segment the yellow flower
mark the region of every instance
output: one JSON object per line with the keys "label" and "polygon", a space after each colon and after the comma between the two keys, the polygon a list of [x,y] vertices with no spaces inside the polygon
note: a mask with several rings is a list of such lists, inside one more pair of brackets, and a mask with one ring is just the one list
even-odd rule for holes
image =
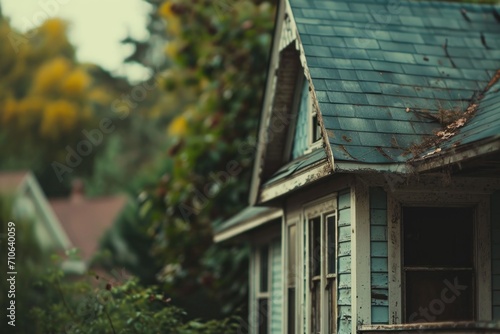
{"label": "yellow flower", "polygon": [[11,122],[15,120],[19,128],[27,128],[33,124],[37,122],[42,112],[44,106],[44,102],[43,98],[36,96],[29,96],[24,99],[18,101],[12,98],[11,97],[7,98],[1,109],[3,110],[2,117],[2,122],[6,123]]}
{"label": "yellow flower", "polygon": [[176,17],[172,17],[167,20],[166,24],[168,32],[172,35],[175,36],[179,35],[181,31],[181,20]]}
{"label": "yellow flower", "polygon": [[111,102],[111,96],[102,88],[93,88],[89,93],[88,98],[92,101],[100,104],[103,105],[107,104]]}
{"label": "yellow flower", "polygon": [[56,39],[65,38],[67,26],[66,22],[60,19],[54,18],[46,20],[41,26],[40,29],[44,32],[50,37]]}
{"label": "yellow flower", "polygon": [[172,10],[173,3],[169,1],[165,1],[159,8],[159,15],[163,17],[169,19],[175,16],[175,14]]}
{"label": "yellow flower", "polygon": [[84,70],[80,69],[75,69],[65,78],[61,86],[63,93],[73,96],[80,96],[83,92],[88,86],[90,82],[90,78]]}
{"label": "yellow flower", "polygon": [[17,105],[17,115],[16,115],[18,126],[21,128],[27,129],[31,127],[35,123],[36,123],[39,117],[42,112],[44,103],[43,99],[39,97],[28,97],[19,101]]}
{"label": "yellow flower", "polygon": [[33,88],[36,93],[44,93],[51,90],[60,83],[69,71],[71,66],[68,60],[62,57],[58,57],[46,64],[41,67],[36,74],[34,79]]}
{"label": "yellow flower", "polygon": [[62,133],[68,133],[73,129],[77,122],[78,115],[77,106],[74,104],[65,100],[57,100],[57,101],[47,104],[44,109],[44,113],[40,129],[42,136],[50,138],[57,138]]}
{"label": "yellow flower", "polygon": [[165,52],[171,59],[175,59],[179,52],[179,51],[182,47],[181,43],[178,41],[174,41],[176,40],[172,41],[169,41],[167,44],[165,48]]}
{"label": "yellow flower", "polygon": [[187,130],[188,125],[187,121],[183,115],[181,115],[177,117],[170,123],[168,130],[169,135],[177,136],[181,136],[185,134]]}
{"label": "yellow flower", "polygon": [[11,97],[7,98],[9,99],[6,99],[2,107],[3,111],[2,115],[2,119],[3,123],[7,123],[13,119],[16,115],[17,107],[17,101]]}

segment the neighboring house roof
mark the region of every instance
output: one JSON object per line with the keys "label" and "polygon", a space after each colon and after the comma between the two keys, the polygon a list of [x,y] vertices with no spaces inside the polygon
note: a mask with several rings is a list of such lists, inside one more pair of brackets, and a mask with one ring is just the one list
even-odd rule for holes
{"label": "neighboring house roof", "polygon": [[85,261],[89,260],[98,248],[100,239],[104,234],[112,225],[127,203],[127,196],[116,196],[92,198],[85,198],[83,194],[75,189],[69,198],[61,199],[54,199],[50,200],[50,205],[59,219],[74,247],[79,248],[81,258]]}
{"label": "neighboring house roof", "polygon": [[0,192],[2,193],[15,192],[28,177],[29,171],[0,171]]}
{"label": "neighboring house roof", "polygon": [[[500,27],[494,6],[414,1],[400,1],[396,5],[389,1],[334,1],[290,0],[292,10],[323,119],[335,161],[351,161],[361,163],[383,163],[404,162],[414,157],[407,151],[411,146],[422,142],[426,136],[432,136],[439,125],[424,116],[428,113],[439,113],[440,109],[466,108],[478,92],[482,92],[500,67]],[[500,131],[497,123],[491,130],[473,138],[476,142]],[[495,112],[490,108],[480,108],[478,114]]]}
{"label": "neighboring house roof", "polygon": [[58,249],[70,248],[71,243],[57,218],[51,208],[45,196],[34,175],[29,171],[0,171],[0,194],[14,197],[14,204],[12,210],[13,219],[20,219],[24,218],[33,220],[36,225],[34,230],[39,243],[43,248]]}

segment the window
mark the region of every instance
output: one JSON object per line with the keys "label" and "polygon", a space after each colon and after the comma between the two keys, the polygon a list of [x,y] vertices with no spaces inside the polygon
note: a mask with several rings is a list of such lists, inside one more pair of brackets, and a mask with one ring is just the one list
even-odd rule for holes
{"label": "window", "polygon": [[309,90],[310,86],[306,78],[302,77],[297,82],[296,97],[295,102],[297,114],[295,128],[293,132],[293,136],[288,140],[292,140],[292,159],[298,158],[313,149],[319,146],[321,142],[321,129],[318,123],[318,116],[316,112],[313,108]]}
{"label": "window", "polygon": [[306,223],[308,234],[308,270],[309,292],[309,301],[310,317],[309,321],[311,333],[335,333],[336,329],[336,251],[337,247],[336,236],[336,217],[332,201],[321,205],[311,210],[306,210]]}
{"label": "window", "polygon": [[313,110],[311,111],[310,124],[310,132],[309,130],[310,136],[310,144],[313,145],[316,143],[318,143],[321,138],[321,128],[318,122],[317,112]]}
{"label": "window", "polygon": [[269,245],[265,245],[260,248],[258,252],[258,284],[257,291],[258,325],[258,334],[267,334],[269,326],[269,281],[270,275],[269,270],[270,266],[269,264],[270,260],[269,253]]}
{"label": "window", "polygon": [[296,248],[297,240],[296,225],[290,225],[288,228],[288,263],[287,296],[287,306],[288,304],[287,320],[288,334],[295,334],[296,318],[296,287],[297,275],[296,256],[297,246]]}
{"label": "window", "polygon": [[406,322],[422,322],[474,320],[474,297],[475,293],[474,260],[474,209],[465,207],[450,207],[446,208],[430,207],[404,207],[403,212],[403,271],[405,316]]}

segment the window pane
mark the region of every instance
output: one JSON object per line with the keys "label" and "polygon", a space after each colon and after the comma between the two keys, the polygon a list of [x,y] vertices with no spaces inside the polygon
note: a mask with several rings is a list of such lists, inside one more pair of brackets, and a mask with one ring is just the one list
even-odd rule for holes
{"label": "window pane", "polygon": [[259,287],[260,292],[267,292],[268,290],[269,265],[269,246],[265,246],[260,249],[260,283]]}
{"label": "window pane", "polygon": [[403,209],[404,229],[404,266],[428,266],[451,267],[472,267],[473,263],[473,208],[440,208],[428,207],[424,208],[412,207],[408,207]]}
{"label": "window pane", "polygon": [[335,315],[336,307],[336,294],[335,279],[331,277],[328,281],[328,287],[327,291],[328,301],[328,325],[329,327],[326,332],[329,333],[335,333],[336,327],[336,319]]}
{"label": "window pane", "polygon": [[309,97],[309,86],[306,79],[304,77],[303,82],[303,87],[302,87],[300,103],[296,122],[294,138],[293,142],[292,157],[293,159],[297,158],[303,155],[305,150],[308,148],[309,124],[310,111],[309,106],[310,102]]}
{"label": "window pane", "polygon": [[319,276],[321,273],[321,221],[320,217],[316,217],[309,221],[310,227],[310,255],[311,273],[312,277]]}
{"label": "window pane", "polygon": [[417,208],[403,208],[404,262],[405,308],[406,322],[474,320],[474,283],[473,264],[474,210],[470,208],[458,208],[417,207]]}
{"label": "window pane", "polygon": [[313,334],[320,333],[321,315],[321,283],[319,279],[313,281],[313,287],[311,305],[312,305],[311,324],[311,330]]}
{"label": "window pane", "polygon": [[269,309],[268,304],[268,299],[266,298],[262,298],[258,300],[258,306],[259,330],[258,334],[267,334],[269,325],[268,323],[269,319],[268,314]]}
{"label": "window pane", "polygon": [[295,320],[296,316],[295,297],[295,288],[289,288],[288,291],[288,333],[291,334],[295,334]]}
{"label": "window pane", "polygon": [[461,321],[473,320],[473,298],[474,292],[472,271],[408,271],[406,274],[406,316],[407,322]]}
{"label": "window pane", "polygon": [[321,132],[320,127],[318,123],[318,118],[316,114],[312,116],[312,136],[313,142],[315,142],[321,138]]}
{"label": "window pane", "polygon": [[297,274],[296,261],[296,225],[289,226],[288,241],[288,286],[295,286],[295,282]]}
{"label": "window pane", "polygon": [[336,243],[335,216],[327,216],[326,222],[327,228],[327,251],[328,269],[328,273],[331,274],[336,273]]}

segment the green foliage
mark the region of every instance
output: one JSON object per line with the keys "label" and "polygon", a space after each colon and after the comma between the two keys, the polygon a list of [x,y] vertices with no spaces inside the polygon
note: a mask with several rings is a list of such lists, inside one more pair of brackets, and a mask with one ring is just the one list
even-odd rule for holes
{"label": "green foliage", "polygon": [[94,260],[92,264],[98,267],[110,270],[119,267],[124,269],[140,279],[141,283],[146,284],[152,284],[156,282],[156,275],[161,267],[158,259],[152,256],[150,248],[153,241],[151,235],[148,231],[147,217],[141,215],[135,202],[130,202],[124,209],[111,229],[106,233],[101,242],[100,249],[100,254]]}
{"label": "green foliage", "polygon": [[140,285],[136,279],[129,279],[123,282],[106,281],[91,285],[89,281],[61,282],[62,276],[55,273],[47,277],[47,284],[52,284],[54,289],[60,290],[61,298],[59,302],[42,307],[33,308],[32,314],[42,333],[87,333],[91,334],[112,333],[168,333],[177,334],[216,333],[236,333],[240,325],[239,318],[231,318],[219,321],[202,322],[194,320],[186,320],[186,315],[184,311],[170,304],[170,298],[153,286],[145,288]]}
{"label": "green foliage", "polygon": [[[69,276],[64,273],[61,266],[65,260],[75,258],[74,252],[67,252],[67,256],[48,255],[42,252],[37,243],[33,228],[33,222],[23,222],[16,219],[16,282],[15,299],[16,311],[15,328],[8,325],[4,311],[0,329],[2,333],[118,333],[161,333],[184,334],[211,333],[236,333],[242,322],[239,318],[233,317],[227,319],[204,322],[197,320],[188,320],[185,311],[172,305],[169,293],[153,285],[144,288],[136,278],[113,271],[110,279],[108,274],[102,272],[85,277]],[[0,201],[0,231],[2,236],[7,235],[7,222],[12,220],[13,199],[1,196]],[[9,288],[3,271],[0,284],[2,297],[0,301],[1,310],[6,310],[10,301],[6,296]],[[0,244],[2,254],[6,254],[6,241],[3,237]]]}
{"label": "green foliage", "polygon": [[[266,72],[274,15],[273,7],[268,2],[241,0],[232,2],[206,1],[166,1],[154,8],[159,16],[164,18],[167,62],[171,64],[168,69],[159,74],[164,90],[164,101],[178,100],[176,103],[162,104],[162,114],[174,117],[168,128],[170,146],[165,159],[169,161],[166,172],[153,189],[146,189],[139,204],[140,210],[147,219],[154,238],[153,253],[164,265],[158,276],[168,290],[173,291],[175,302],[187,308],[192,316],[206,316],[207,309],[199,306],[210,303],[215,314],[235,311],[244,301],[246,294],[247,261],[248,249],[244,247],[227,247],[213,244],[212,228],[214,223],[235,213],[246,204],[254,151],[248,149],[247,142],[255,142],[255,138]],[[133,61],[141,61],[140,57],[135,57]],[[147,65],[145,56],[142,61]]]}
{"label": "green foliage", "polygon": [[[0,274],[0,307],[2,320],[0,324],[0,332],[5,333],[13,333],[14,328],[7,323],[6,310],[9,306],[10,300],[15,300],[16,313],[15,330],[19,333],[35,333],[36,328],[32,322],[27,320],[26,317],[29,313],[31,308],[35,306],[42,306],[53,296],[51,291],[43,291],[38,284],[38,279],[40,271],[49,262],[46,255],[38,244],[35,237],[33,222],[14,218],[12,209],[15,202],[13,197],[9,197],[4,195],[0,195],[0,254],[2,254],[2,271]],[[11,299],[7,298],[8,292],[10,287],[7,281],[7,261],[8,233],[7,226],[10,221],[15,223],[16,240],[15,241],[15,271],[18,273],[15,276],[15,297]]]}

